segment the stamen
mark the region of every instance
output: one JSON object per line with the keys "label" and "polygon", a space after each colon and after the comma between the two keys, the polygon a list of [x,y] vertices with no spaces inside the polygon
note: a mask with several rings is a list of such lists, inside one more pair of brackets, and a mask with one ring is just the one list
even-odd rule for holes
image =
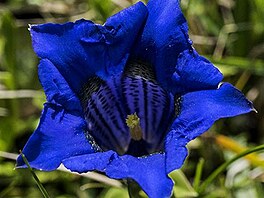
{"label": "stamen", "polygon": [[135,112],[134,114],[128,115],[126,121],[126,123],[129,128],[130,134],[133,140],[134,140],[138,141],[142,139],[142,130],[140,126],[140,119]]}

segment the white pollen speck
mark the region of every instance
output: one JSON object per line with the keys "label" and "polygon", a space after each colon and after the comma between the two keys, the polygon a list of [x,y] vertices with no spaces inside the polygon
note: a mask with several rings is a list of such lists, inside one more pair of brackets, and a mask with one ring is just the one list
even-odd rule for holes
{"label": "white pollen speck", "polygon": [[30,24],[28,24],[28,31],[30,31],[32,25]]}

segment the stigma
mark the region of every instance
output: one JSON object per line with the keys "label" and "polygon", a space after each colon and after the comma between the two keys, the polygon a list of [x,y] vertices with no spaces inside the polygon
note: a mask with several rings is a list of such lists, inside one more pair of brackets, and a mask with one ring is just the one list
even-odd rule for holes
{"label": "stigma", "polygon": [[127,126],[129,127],[129,131],[132,139],[136,141],[138,141],[142,139],[142,130],[140,126],[140,118],[138,117],[136,113],[133,113],[135,114],[128,115],[126,121]]}

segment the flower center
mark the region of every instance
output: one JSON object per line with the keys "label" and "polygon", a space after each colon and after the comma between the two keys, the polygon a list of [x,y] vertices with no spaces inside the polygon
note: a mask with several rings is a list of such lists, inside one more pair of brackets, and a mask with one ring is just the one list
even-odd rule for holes
{"label": "flower center", "polygon": [[153,69],[150,65],[135,61],[133,62],[128,62],[122,74],[103,80],[96,76],[88,80],[80,95],[84,110],[84,113],[88,128],[86,134],[89,140],[100,150],[113,150],[121,155],[128,154],[135,156],[140,156],[163,151],[164,143],[164,139],[170,126],[178,111],[179,103],[175,101],[174,96],[165,90],[157,83]]}

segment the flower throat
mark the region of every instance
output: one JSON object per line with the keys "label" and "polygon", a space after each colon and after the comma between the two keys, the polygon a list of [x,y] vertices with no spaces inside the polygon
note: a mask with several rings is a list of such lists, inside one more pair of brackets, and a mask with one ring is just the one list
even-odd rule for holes
{"label": "flower throat", "polygon": [[80,95],[88,128],[86,135],[96,148],[103,151],[113,150],[121,155],[128,154],[135,156],[141,156],[156,152],[163,151],[164,138],[179,107],[179,102],[175,103],[174,96],[160,87],[156,81],[155,74],[151,66],[140,62],[128,62],[123,72],[106,80],[102,80],[97,76],[92,77],[85,85]]}

